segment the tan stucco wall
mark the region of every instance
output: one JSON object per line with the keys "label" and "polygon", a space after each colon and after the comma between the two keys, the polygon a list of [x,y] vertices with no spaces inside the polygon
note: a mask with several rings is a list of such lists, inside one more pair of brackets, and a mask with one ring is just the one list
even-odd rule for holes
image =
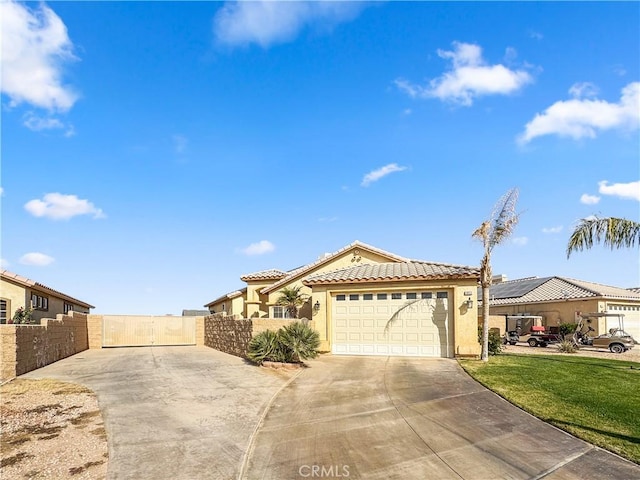
{"label": "tan stucco wall", "polygon": [[229,299],[221,300],[213,304],[208,307],[212,313],[221,313],[224,311],[227,315],[232,316],[238,316],[238,318],[244,317],[244,299],[242,295]]}
{"label": "tan stucco wall", "polygon": [[17,285],[2,278],[0,281],[0,298],[7,301],[7,306],[8,310],[7,315],[7,320],[11,319],[18,308],[24,308],[26,304],[27,299],[26,291],[24,287]]}
{"label": "tan stucco wall", "polygon": [[50,292],[25,287],[2,278],[0,281],[0,297],[11,302],[8,305],[9,311],[7,315],[7,319],[11,319],[18,308],[23,307],[30,306],[31,297],[33,293],[48,298],[48,306],[47,310],[42,310],[34,309],[32,313],[32,318],[35,323],[40,324],[42,319],[49,318],[53,318],[60,314],[64,314],[64,304],[65,302],[73,305],[73,310],[80,313],[89,313],[89,310],[74,303],[63,299],[54,295]]}
{"label": "tan stucco wall", "polygon": [[[313,286],[312,303],[319,302],[321,308],[312,316],[321,341],[320,351],[331,351],[332,328],[331,315],[332,310],[331,297],[336,294],[345,293],[370,293],[428,289],[433,290],[448,291],[450,298],[450,324],[453,330],[454,352],[456,356],[477,356],[480,352],[477,336],[477,282],[473,280],[441,281],[424,281],[371,283],[367,284],[349,284],[336,286],[328,285]],[[465,304],[470,297],[473,301],[473,308],[468,308]],[[465,291],[471,292],[471,296],[464,296]]]}

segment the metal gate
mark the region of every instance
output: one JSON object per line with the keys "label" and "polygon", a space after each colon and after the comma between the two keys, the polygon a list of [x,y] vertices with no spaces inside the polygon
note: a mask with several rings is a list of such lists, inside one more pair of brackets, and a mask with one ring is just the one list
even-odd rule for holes
{"label": "metal gate", "polygon": [[195,317],[149,316],[142,316],[124,315],[122,316],[103,316],[103,326],[102,347],[144,346],[163,346],[196,345],[196,326]]}

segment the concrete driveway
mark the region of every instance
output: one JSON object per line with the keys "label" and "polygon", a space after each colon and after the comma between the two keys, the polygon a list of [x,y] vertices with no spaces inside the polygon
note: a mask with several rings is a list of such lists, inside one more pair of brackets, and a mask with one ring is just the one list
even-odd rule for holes
{"label": "concrete driveway", "polygon": [[232,479],[237,477],[251,436],[270,400],[287,381],[287,377],[272,370],[260,369],[248,365],[241,359],[204,347],[144,347],[89,350],[24,375],[20,378],[51,378],[83,384],[97,392],[107,431],[110,456],[108,470],[108,479],[162,480]]}
{"label": "concrete driveway", "polygon": [[640,479],[640,467],[577,439],[521,411],[469,378],[455,361],[443,359],[375,358],[325,356],[313,362],[278,395],[253,439],[241,473],[243,478],[277,480],[311,478],[388,479],[416,480],[465,479],[491,480],[496,479]]}

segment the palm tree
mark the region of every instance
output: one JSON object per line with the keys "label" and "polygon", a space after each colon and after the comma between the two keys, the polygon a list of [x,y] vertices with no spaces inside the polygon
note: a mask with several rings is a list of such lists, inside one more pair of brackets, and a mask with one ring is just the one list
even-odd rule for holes
{"label": "palm tree", "polygon": [[611,217],[601,218],[596,216],[582,219],[576,227],[569,240],[567,248],[567,258],[569,258],[572,252],[590,248],[596,243],[602,243],[612,249],[617,249],[622,247],[631,248],[636,245],[640,246],[640,223],[628,219]]}
{"label": "palm tree", "polygon": [[284,287],[280,292],[280,296],[276,301],[276,305],[285,307],[289,315],[289,318],[298,318],[298,309],[308,300],[309,296],[300,292],[302,285],[297,287]]}
{"label": "palm tree", "polygon": [[513,188],[503,195],[496,204],[489,219],[485,221],[473,232],[472,237],[480,240],[485,248],[480,268],[480,282],[482,289],[482,301],[483,319],[481,360],[488,361],[489,314],[489,290],[492,283],[491,253],[496,246],[500,244],[511,235],[519,220],[519,215],[515,210],[519,193],[517,189]]}

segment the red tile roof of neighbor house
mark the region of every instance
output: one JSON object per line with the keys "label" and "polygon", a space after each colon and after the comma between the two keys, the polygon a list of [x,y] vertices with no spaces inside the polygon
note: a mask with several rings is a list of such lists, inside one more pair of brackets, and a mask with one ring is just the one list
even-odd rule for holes
{"label": "red tile roof of neighbor house", "polygon": [[490,286],[490,305],[524,304],[529,303],[602,297],[603,298],[640,301],[640,293],[628,289],[568,278],[556,276],[552,277],[538,278],[537,277],[508,281]]}
{"label": "red tile roof of neighbor house", "polygon": [[286,276],[288,273],[278,269],[269,269],[242,275],[240,278],[242,281],[265,280],[278,280]]}
{"label": "red tile roof of neighbor house", "polygon": [[311,276],[303,280],[303,284],[309,285],[341,283],[377,282],[412,280],[421,280],[446,279],[450,278],[461,279],[465,278],[474,279],[479,279],[479,269],[473,267],[430,262],[413,261],[373,264],[364,264]]}
{"label": "red tile roof of neighbor house", "polygon": [[58,291],[40,283],[6,270],[2,270],[0,273],[0,277],[6,280],[31,289],[47,293],[71,302],[76,305],[91,309],[96,307]]}
{"label": "red tile roof of neighbor house", "polygon": [[288,274],[275,283],[261,290],[260,293],[265,294],[269,293],[310,271],[329,262],[352,248],[359,248],[388,258],[400,262],[406,262],[410,260],[408,259],[356,240],[352,243],[332,253],[326,254],[315,261],[286,273]]}

